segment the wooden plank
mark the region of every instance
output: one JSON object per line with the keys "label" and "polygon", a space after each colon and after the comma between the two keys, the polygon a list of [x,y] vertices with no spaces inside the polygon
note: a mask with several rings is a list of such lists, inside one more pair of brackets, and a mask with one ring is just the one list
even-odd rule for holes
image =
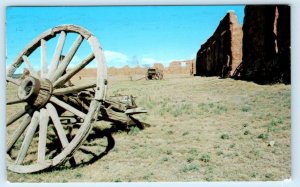
{"label": "wooden plank", "polygon": [[57,45],[55,50],[54,55],[51,62],[50,69],[47,76],[49,78],[56,70],[58,66],[59,61],[61,54],[65,41],[66,37],[66,33],[63,31],[60,32],[60,37],[59,37]]}
{"label": "wooden plank", "polygon": [[69,80],[77,73],[93,60],[95,58],[93,53],[90,54],[79,64],[74,68],[69,71],[53,83],[53,87],[58,87],[63,85]]}
{"label": "wooden plank", "polygon": [[47,65],[47,56],[46,41],[43,39],[41,39],[41,76],[42,78],[46,78],[47,76],[47,70],[48,72]]}
{"label": "wooden plank", "polygon": [[84,85],[80,85],[68,87],[64,88],[56,89],[53,91],[53,95],[62,95],[71,93],[75,93],[83,90],[96,87],[96,83],[91,83]]}
{"label": "wooden plank", "polygon": [[11,77],[8,77],[7,75],[6,79],[7,81],[12,83],[18,86],[22,83],[18,80]]}
{"label": "wooden plank", "polygon": [[125,114],[130,115],[139,114],[143,113],[147,113],[147,110],[141,107],[136,107],[138,108],[127,109],[125,112]]}
{"label": "wooden plank", "polygon": [[83,40],[83,38],[80,34],[72,45],[69,51],[57,68],[51,76],[50,74],[49,80],[52,82],[56,81],[56,80],[64,74],[70,62],[77,51]]}
{"label": "wooden plank", "polygon": [[38,74],[36,73],[29,60],[27,56],[23,55],[22,58],[26,65],[32,77],[33,76],[37,78],[39,78]]}
{"label": "wooden plank", "polygon": [[69,142],[68,141],[67,137],[65,133],[59,117],[57,112],[54,106],[50,103],[49,102],[46,106],[48,112],[53,122],[53,123],[58,135],[63,148],[67,146]]}
{"label": "wooden plank", "polygon": [[60,100],[53,96],[50,99],[50,101],[54,103],[68,111],[69,111],[74,114],[83,119],[85,118],[86,114],[82,112],[68,104]]}
{"label": "wooden plank", "polygon": [[14,132],[11,136],[7,142],[6,150],[7,152],[11,150],[12,146],[14,145],[21,135],[25,130],[29,124],[31,120],[31,115],[27,114],[26,114],[23,119],[21,123]]}
{"label": "wooden plank", "polygon": [[18,155],[15,163],[18,164],[22,164],[25,158],[31,142],[33,138],[35,132],[38,126],[39,122],[39,112],[37,111],[35,111],[32,118],[30,123],[27,129],[24,140],[23,140],[21,148]]}
{"label": "wooden plank", "polygon": [[46,148],[47,130],[49,119],[49,115],[47,110],[43,108],[43,109],[40,110],[39,123],[39,134],[38,151],[38,160],[37,158],[38,163],[43,163],[45,162]]}

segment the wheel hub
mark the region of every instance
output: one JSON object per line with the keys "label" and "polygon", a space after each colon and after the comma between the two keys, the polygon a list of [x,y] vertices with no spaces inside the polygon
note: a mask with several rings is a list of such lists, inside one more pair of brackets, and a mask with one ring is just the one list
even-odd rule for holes
{"label": "wheel hub", "polygon": [[52,84],[48,79],[44,79],[40,80],[31,76],[28,77],[22,81],[18,89],[18,95],[19,99],[24,100],[29,104],[37,108],[40,108],[44,106],[49,100],[53,90]]}

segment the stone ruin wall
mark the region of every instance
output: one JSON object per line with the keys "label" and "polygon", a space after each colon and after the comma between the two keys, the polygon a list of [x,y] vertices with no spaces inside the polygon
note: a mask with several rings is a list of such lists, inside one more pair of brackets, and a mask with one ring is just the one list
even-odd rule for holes
{"label": "stone ruin wall", "polygon": [[230,29],[232,36],[230,41],[231,45],[232,63],[230,75],[232,76],[234,72],[239,65],[242,61],[243,52],[242,48],[243,36],[242,24],[241,26],[238,22],[237,16],[234,14],[230,14],[231,18],[232,24],[230,24]]}
{"label": "stone ruin wall", "polygon": [[175,61],[171,62],[168,68],[165,68],[164,72],[167,74],[188,74],[193,75],[195,72],[195,60],[187,60],[185,61]]}
{"label": "stone ruin wall", "polygon": [[[243,35],[242,30],[242,26],[238,22],[237,17],[234,12],[228,12],[224,18],[220,22],[220,23],[214,33],[201,47],[197,54],[196,63],[196,75],[205,76],[228,76],[232,75],[236,67],[241,63],[242,59],[242,39]],[[222,75],[222,71],[228,60],[229,63],[227,68],[228,72],[226,75]]]}
{"label": "stone ruin wall", "polygon": [[290,68],[291,64],[290,53],[290,47],[291,43],[290,36],[290,7],[287,5],[247,5],[245,8],[245,13],[243,29],[244,36],[243,39],[243,61],[240,75],[242,79],[253,81],[262,84],[275,83],[279,82],[290,83]]}
{"label": "stone ruin wall", "polygon": [[260,84],[281,83],[291,84],[291,69],[290,48],[291,44],[290,33],[290,6],[286,5],[246,5],[245,10],[244,24],[242,28],[238,23],[236,15],[232,12],[227,13],[212,36],[203,44],[197,54],[196,63],[196,75],[205,76],[222,76],[222,70],[226,62],[226,55],[230,55],[230,65],[231,67],[229,75],[237,78],[256,82]]}
{"label": "stone ruin wall", "polygon": [[[164,67],[164,65],[160,63],[155,63],[150,67],[154,68],[158,69],[165,74],[182,74],[191,75],[195,74],[195,60],[187,60],[183,61],[172,61],[168,67]],[[126,76],[128,77],[138,75],[145,75],[147,71],[147,68],[138,66],[132,68],[128,66],[125,66],[121,68],[111,67],[109,67],[107,71],[109,76]],[[82,78],[87,77],[95,77],[96,75],[96,69],[94,68],[86,68],[77,73],[77,78],[80,77]]]}
{"label": "stone ruin wall", "polygon": [[[195,60],[187,60],[183,61],[175,61],[171,62],[169,66],[167,67],[160,63],[155,63],[150,67],[152,68],[156,68],[158,69],[165,74],[182,74],[193,75],[195,72]],[[108,74],[114,76],[128,76],[141,75],[145,75],[147,71],[147,68],[138,66],[133,68],[130,68],[129,66],[125,66],[121,68],[117,68],[113,67],[108,68]]]}

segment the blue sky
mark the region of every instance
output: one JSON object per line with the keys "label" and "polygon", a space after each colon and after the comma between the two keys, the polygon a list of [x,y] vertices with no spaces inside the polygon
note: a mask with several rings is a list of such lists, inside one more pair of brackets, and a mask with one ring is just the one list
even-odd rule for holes
{"label": "blue sky", "polygon": [[[6,11],[6,32],[7,64],[10,64],[19,52],[34,38],[44,31],[57,25],[66,24],[76,24],[84,27],[92,32],[99,40],[104,50],[108,66],[121,67],[125,65],[133,66],[138,65],[142,66],[151,64],[155,62],[162,63],[167,66],[173,60],[194,59],[199,48],[213,33],[221,20],[229,10],[233,10],[237,15],[240,23],[242,24],[244,15],[244,6],[107,6],[101,7],[9,7]],[[85,57],[85,56],[79,53],[74,57],[73,64]],[[39,64],[39,58],[32,57],[34,66]],[[72,36],[69,36],[69,44],[73,40]],[[55,46],[56,42],[48,45],[51,49],[51,45]],[[48,56],[51,61],[51,51]],[[82,49],[83,51],[89,49]]]}

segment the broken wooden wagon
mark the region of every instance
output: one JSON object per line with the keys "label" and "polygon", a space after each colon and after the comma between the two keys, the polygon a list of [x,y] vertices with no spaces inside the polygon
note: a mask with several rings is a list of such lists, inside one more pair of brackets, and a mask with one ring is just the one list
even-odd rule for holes
{"label": "broken wooden wagon", "polygon": [[[10,92],[10,88],[14,86],[17,88],[15,99],[7,101],[7,108],[16,105],[24,104],[17,111],[7,115],[6,125],[7,127],[7,141],[6,145],[7,159],[7,168],[12,171],[20,173],[29,173],[36,172],[64,164],[73,157],[74,152],[81,146],[88,136],[92,128],[96,121],[100,120],[127,125],[131,123],[135,124],[140,123],[132,115],[146,112],[143,108],[137,107],[132,96],[123,96],[118,99],[114,99],[106,97],[107,85],[107,72],[105,60],[102,49],[96,37],[89,31],[79,26],[73,25],[62,25],[53,28],[43,33],[36,38],[22,51],[18,55],[13,62],[7,69],[6,75],[7,85],[7,92]],[[70,80],[92,61],[96,64],[96,82],[88,83],[81,85],[76,85],[75,82],[70,83]],[[88,47],[89,53],[85,59],[69,68],[71,61],[74,57],[79,47],[84,41]],[[48,66],[47,58],[48,46],[55,37],[57,41],[53,56],[51,62]],[[75,36],[75,40],[64,57],[62,58],[63,49],[66,44],[67,35]],[[38,73],[29,58],[37,52],[40,56],[40,65]],[[48,146],[49,142],[56,142],[54,146]],[[35,152],[29,148],[35,146]],[[15,75],[22,73],[21,78]],[[23,69],[23,72],[18,69]]]}
{"label": "broken wooden wagon", "polygon": [[147,70],[146,77],[145,75],[146,80],[161,80],[163,79],[163,75],[162,71],[161,71],[157,68],[148,68]]}

